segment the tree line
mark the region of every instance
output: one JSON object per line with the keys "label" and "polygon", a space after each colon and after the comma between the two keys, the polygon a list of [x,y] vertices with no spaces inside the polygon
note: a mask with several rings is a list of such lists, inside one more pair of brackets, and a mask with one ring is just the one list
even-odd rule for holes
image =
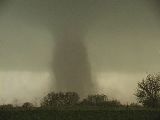
{"label": "tree line", "polygon": [[[146,107],[159,108],[160,106],[160,73],[154,73],[152,74],[148,74],[146,78],[139,82],[138,81],[137,88],[134,95],[137,97],[137,103],[132,103],[129,105],[123,105],[117,100],[109,100],[107,96],[103,94],[96,94],[88,95],[86,98],[82,99],[81,100],[78,94],[79,93],[73,92],[57,92],[59,93],[51,92],[44,96],[40,103],[40,107],[43,108],[53,108],[68,107],[72,107],[78,106],[80,107],[87,106],[110,107],[137,107]],[[21,107],[22,108],[32,108],[35,106],[31,103],[29,102],[25,102]],[[1,105],[0,108],[3,109],[8,109],[13,108],[13,105],[11,104],[7,104],[9,105]]]}

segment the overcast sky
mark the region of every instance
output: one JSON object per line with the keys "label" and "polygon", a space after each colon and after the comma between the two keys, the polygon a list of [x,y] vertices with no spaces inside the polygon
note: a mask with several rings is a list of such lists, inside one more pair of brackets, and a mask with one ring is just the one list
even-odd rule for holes
{"label": "overcast sky", "polygon": [[30,101],[36,98],[39,98],[50,90],[49,84],[54,80],[55,82],[54,76],[51,75],[53,67],[54,56],[54,52],[59,36],[65,36],[66,34],[79,32],[85,46],[85,53],[87,53],[87,60],[90,66],[93,80],[96,85],[96,91],[107,94],[111,98],[115,98],[121,100],[123,103],[135,101],[135,98],[133,94],[136,88],[137,81],[139,81],[146,76],[146,73],[156,72],[160,72],[160,63],[159,65],[160,57],[160,22],[158,4],[158,0],[3,0],[1,3],[0,16],[0,93],[0,97],[2,101],[13,102],[17,99],[23,101]]}

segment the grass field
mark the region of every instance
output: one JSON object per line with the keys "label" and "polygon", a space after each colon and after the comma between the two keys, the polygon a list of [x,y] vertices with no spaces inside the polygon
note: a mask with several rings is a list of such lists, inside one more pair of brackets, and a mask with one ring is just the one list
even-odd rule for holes
{"label": "grass field", "polygon": [[137,110],[133,109],[122,109],[98,110],[60,110],[42,109],[34,109],[30,110],[20,109],[13,109],[11,110],[0,110],[0,120],[160,120],[160,110],[142,109]]}

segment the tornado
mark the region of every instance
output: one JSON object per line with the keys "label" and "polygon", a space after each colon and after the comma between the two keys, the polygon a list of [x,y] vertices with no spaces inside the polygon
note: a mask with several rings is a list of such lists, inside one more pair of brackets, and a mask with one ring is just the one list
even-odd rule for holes
{"label": "tornado", "polygon": [[57,35],[55,43],[54,56],[54,62],[53,66],[54,74],[56,81],[56,90],[59,91],[72,91],[76,92],[80,95],[82,96],[86,96],[88,94],[93,92],[94,88],[92,77],[91,70],[90,62],[89,62],[87,50],[86,45],[84,39],[85,34],[82,27],[77,27],[81,25],[82,24],[75,23],[77,24],[71,24],[67,25],[67,28],[65,25],[65,29],[64,29],[58,33],[61,33]]}

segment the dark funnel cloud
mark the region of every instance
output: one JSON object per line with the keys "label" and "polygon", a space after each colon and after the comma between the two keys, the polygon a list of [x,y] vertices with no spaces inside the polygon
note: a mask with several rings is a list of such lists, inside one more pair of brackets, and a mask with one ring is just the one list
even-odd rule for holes
{"label": "dark funnel cloud", "polygon": [[88,58],[88,55],[86,45],[84,38],[86,36],[89,24],[91,24],[93,15],[94,15],[93,8],[93,7],[96,3],[96,1],[76,1],[72,0],[68,1],[67,2],[62,0],[61,2],[55,2],[54,7],[55,12],[54,15],[54,20],[57,23],[53,22],[53,28],[52,28],[54,32],[55,42],[53,61],[53,69],[54,75],[56,82],[55,81],[56,90],[59,91],[73,91],[77,92],[82,96],[84,96],[90,93],[94,93],[94,82],[93,84],[90,62]]}
{"label": "dark funnel cloud", "polygon": [[79,94],[83,96],[89,93],[93,92],[93,87],[91,71],[90,64],[88,57],[87,51],[84,40],[83,41],[84,33],[80,30],[83,30],[79,27],[78,23],[76,24],[69,24],[62,32],[57,38],[55,45],[54,54],[54,73],[56,81],[56,89],[59,91],[75,91],[79,93]]}

